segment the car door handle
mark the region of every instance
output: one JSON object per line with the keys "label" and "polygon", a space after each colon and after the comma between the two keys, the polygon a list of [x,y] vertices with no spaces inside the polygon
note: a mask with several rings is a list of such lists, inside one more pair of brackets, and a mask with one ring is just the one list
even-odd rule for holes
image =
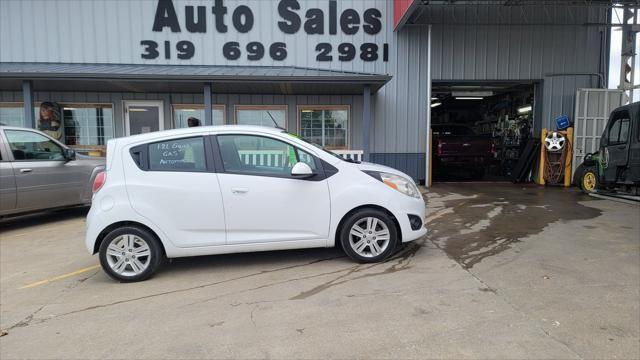
{"label": "car door handle", "polygon": [[248,192],[250,190],[247,188],[232,188],[231,191],[234,194],[244,194]]}
{"label": "car door handle", "polygon": [[27,168],[20,169],[20,172],[23,173],[28,173],[32,172],[32,169],[28,168]]}

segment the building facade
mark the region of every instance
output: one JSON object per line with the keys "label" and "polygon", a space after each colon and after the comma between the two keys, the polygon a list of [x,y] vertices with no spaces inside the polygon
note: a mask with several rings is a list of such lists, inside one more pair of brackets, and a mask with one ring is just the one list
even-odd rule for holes
{"label": "building facade", "polygon": [[523,2],[519,3],[463,1],[458,2],[390,0],[133,0],[129,1],[33,0],[0,0],[0,123],[42,128],[40,105],[55,104],[60,127],[55,134],[64,142],[81,150],[100,150],[109,138],[185,126],[188,117],[197,117],[205,124],[274,124],[333,150],[363,150],[365,159],[398,168],[419,180],[425,180],[433,85],[452,96],[456,89],[530,85],[533,93],[532,113],[534,134],[561,115],[573,116],[576,89],[605,87],[608,52],[608,8],[595,2],[588,6],[578,2]]}

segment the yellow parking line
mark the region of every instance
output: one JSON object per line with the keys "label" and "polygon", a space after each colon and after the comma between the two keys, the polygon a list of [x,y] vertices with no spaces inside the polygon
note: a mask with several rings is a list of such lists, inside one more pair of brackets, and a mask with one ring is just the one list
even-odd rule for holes
{"label": "yellow parking line", "polygon": [[86,272],[96,269],[100,267],[100,265],[95,265],[93,266],[81,269],[65,274],[39,281],[20,287],[20,289],[25,289],[34,287],[52,282],[70,277]]}

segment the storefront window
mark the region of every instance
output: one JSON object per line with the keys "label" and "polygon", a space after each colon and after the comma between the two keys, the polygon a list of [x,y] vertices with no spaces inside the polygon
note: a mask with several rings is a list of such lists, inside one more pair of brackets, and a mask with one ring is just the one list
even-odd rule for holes
{"label": "storefront window", "polygon": [[[0,103],[0,124],[5,124],[3,125],[9,126],[24,127],[24,112],[22,103]],[[38,115],[38,110],[37,106],[34,106],[34,113],[36,120]]]}
{"label": "storefront window", "polygon": [[286,116],[287,106],[236,106],[236,123],[243,125],[254,125],[274,127],[279,127],[285,129],[286,127]]}
{"label": "storefront window", "polygon": [[303,139],[330,149],[338,150],[339,149],[348,149],[348,131],[349,111],[348,107],[322,107],[318,108],[300,108],[300,134]]}
{"label": "storefront window", "polygon": [[[175,128],[184,128],[188,126],[187,118],[193,117],[199,119],[201,125],[204,125],[205,117],[204,106],[195,104],[197,105],[173,105],[173,116]],[[214,105],[212,110],[213,120],[213,125],[224,125],[224,105]]]}
{"label": "storefront window", "polygon": [[63,104],[64,134],[65,143],[70,146],[78,148],[103,148],[107,141],[112,138],[114,133],[113,124],[113,109],[111,104]]}

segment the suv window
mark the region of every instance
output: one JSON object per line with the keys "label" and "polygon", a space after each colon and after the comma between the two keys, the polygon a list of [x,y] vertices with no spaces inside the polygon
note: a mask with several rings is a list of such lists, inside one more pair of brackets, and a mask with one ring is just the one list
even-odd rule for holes
{"label": "suv window", "polygon": [[149,170],[162,171],[207,171],[204,145],[204,141],[202,137],[196,138],[187,138],[164,141],[148,144]]}
{"label": "suv window", "polygon": [[627,111],[622,111],[615,114],[613,122],[610,126],[608,134],[608,145],[622,144],[627,143],[628,139],[628,135],[630,126],[630,117]]}
{"label": "suv window", "polygon": [[11,130],[4,130],[15,161],[36,160],[65,160],[63,148],[50,139],[43,135],[31,131]]}
{"label": "suv window", "polygon": [[291,176],[291,171],[294,165],[299,161],[307,163],[312,169],[316,170],[315,158],[311,155],[285,142],[271,138],[253,135],[218,135],[217,137],[224,168],[226,172],[260,175]]}

